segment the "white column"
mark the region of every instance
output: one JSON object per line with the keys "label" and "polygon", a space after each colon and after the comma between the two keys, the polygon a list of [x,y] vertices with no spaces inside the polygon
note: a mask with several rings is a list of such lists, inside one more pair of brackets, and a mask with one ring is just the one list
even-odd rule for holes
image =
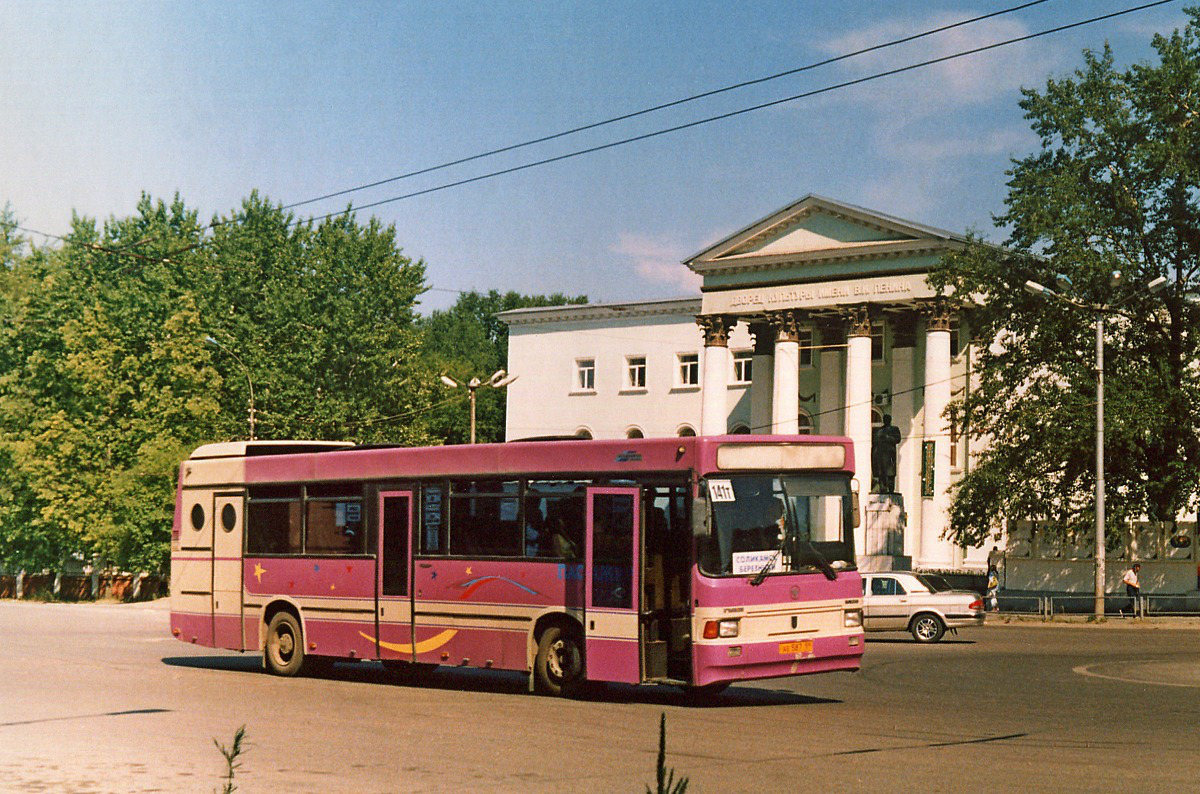
{"label": "white column", "polygon": [[801,316],[794,312],[786,311],[772,314],[772,322],[776,330],[776,339],[774,347],[774,368],[772,410],[772,434],[794,434],[798,433],[799,387],[799,360],[798,325]]}
{"label": "white column", "polygon": [[[860,502],[865,508],[866,496],[871,490],[871,411],[872,398],[870,316],[866,306],[855,308],[849,317],[845,385],[845,434],[854,442],[856,475],[860,490]],[[865,548],[865,516],[860,516],[860,525],[856,533],[856,547],[860,550]]]}
{"label": "white column", "polygon": [[704,353],[702,382],[701,435],[722,435],[728,432],[728,415],[727,394],[731,363],[728,347],[728,336],[735,319],[720,315],[702,315],[696,319],[704,333]]}
{"label": "white column", "polygon": [[949,422],[943,415],[951,397],[951,365],[949,325],[950,317],[946,308],[938,306],[928,315],[926,323],[924,380],[924,442],[934,444],[933,467],[933,496],[923,498],[921,522],[920,565],[924,567],[948,567],[953,565],[953,544],[940,538],[948,525],[950,499],[948,492],[950,472]]}
{"label": "white column", "polygon": [[820,345],[825,349],[820,349],[818,363],[819,391],[818,414],[816,418],[816,431],[823,435],[844,435],[844,416],[843,353],[841,349],[828,349],[831,345],[835,345],[841,338],[840,333],[830,326],[821,329]]}
{"label": "white column", "polygon": [[[818,364],[819,392],[818,412],[816,418],[816,431],[822,435],[839,436],[844,435],[844,353],[838,345],[842,338],[841,329],[826,325],[820,329],[820,346]],[[838,513],[838,506],[831,500],[826,500],[826,512],[824,517],[825,537],[829,538],[841,524],[841,517]],[[865,488],[860,498],[865,499]],[[857,553],[863,553],[860,546]]]}
{"label": "white column", "polygon": [[919,476],[920,438],[917,434],[916,412],[915,373],[914,364],[915,350],[912,346],[911,331],[905,333],[904,346],[893,345],[891,350],[892,360],[892,407],[893,422],[900,430],[901,442],[897,450],[897,466],[896,489],[902,496],[907,519],[902,554],[912,558],[917,556],[919,549],[917,542],[921,508]]}
{"label": "white column", "polygon": [[772,325],[755,323],[750,329],[754,340],[754,352],[752,360],[752,382],[750,388],[750,414],[751,434],[766,434],[771,432],[774,376],[774,334]]}

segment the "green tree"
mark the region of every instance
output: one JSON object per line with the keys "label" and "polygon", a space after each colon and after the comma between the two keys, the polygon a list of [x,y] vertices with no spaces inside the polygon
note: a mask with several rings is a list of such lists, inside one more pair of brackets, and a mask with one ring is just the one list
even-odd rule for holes
{"label": "green tree", "polygon": [[[1094,507],[1094,436],[1095,432],[1094,315],[1022,291],[1027,278],[1052,286],[1058,273],[1069,276],[1071,294],[1083,302],[1113,307],[1106,333],[1106,484],[1112,520],[1144,515],[1166,521],[1196,506],[1200,466],[1200,383],[1195,375],[1200,356],[1200,313],[1188,297],[1196,293],[1200,272],[1200,10],[1192,8],[1185,29],[1152,39],[1158,61],[1116,70],[1110,50],[1083,52],[1083,66],[1068,77],[1049,80],[1044,90],[1025,90],[1021,105],[1041,141],[1041,150],[1012,164],[1005,212],[995,222],[1010,231],[1006,249],[975,243],[946,261],[930,280],[973,301],[969,321],[976,344],[975,384],[951,409],[954,419],[987,445],[954,492],[951,533],[963,542],[977,543],[997,528],[1000,516],[1046,518],[1068,527],[1087,527]],[[1161,275],[1172,280],[1168,291],[1155,297],[1146,293],[1144,284]]]}
{"label": "green tree", "polygon": [[[424,354],[427,365],[437,374],[446,374],[462,384],[474,377],[484,380],[498,370],[507,367],[508,327],[497,315],[501,312],[521,308],[587,304],[587,296],[568,296],[558,293],[547,295],[524,295],[511,291],[504,293],[493,290],[485,292],[463,292],[451,308],[433,312],[421,322],[424,333]],[[469,417],[466,391],[443,388],[436,408],[431,415],[431,431],[448,443],[467,443],[469,439]],[[477,390],[477,440],[482,443],[504,441],[506,390],[484,387]]]}
{"label": "green tree", "polygon": [[[424,288],[424,265],[401,255],[392,230],[373,221],[359,225],[350,212],[315,225],[302,223],[254,194],[206,240],[202,224],[177,196],[170,204],[143,196],[135,214],[102,224],[79,217],[61,248],[26,251],[12,240],[11,223],[1,225],[0,322],[0,564],[30,568],[56,567],[66,554],[99,555],[119,567],[156,571],[166,567],[178,463],[199,443],[247,437],[248,373],[261,412],[257,435],[268,438],[354,439],[373,442],[419,443],[427,440],[426,421],[434,377],[417,360],[421,342],[413,305]],[[238,357],[204,342],[210,335]]]}

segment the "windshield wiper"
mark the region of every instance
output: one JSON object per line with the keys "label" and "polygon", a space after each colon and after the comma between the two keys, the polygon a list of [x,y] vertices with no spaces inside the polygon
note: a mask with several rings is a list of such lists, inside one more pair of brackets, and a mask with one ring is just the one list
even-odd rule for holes
{"label": "windshield wiper", "polygon": [[786,537],[780,540],[780,544],[761,570],[748,581],[751,586],[758,586],[762,584],[767,574],[773,567],[781,552],[786,541]]}
{"label": "windshield wiper", "polygon": [[837,572],[833,567],[808,539],[803,542],[811,551],[814,558],[815,564],[822,572],[828,580],[833,581],[837,579]]}

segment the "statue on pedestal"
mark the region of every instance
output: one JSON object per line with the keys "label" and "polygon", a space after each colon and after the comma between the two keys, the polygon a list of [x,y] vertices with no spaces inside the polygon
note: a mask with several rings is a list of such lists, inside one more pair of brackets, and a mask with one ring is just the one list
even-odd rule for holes
{"label": "statue on pedestal", "polygon": [[902,439],[899,429],[891,423],[891,414],[884,414],[882,425],[874,429],[872,435],[871,456],[873,493],[895,494],[895,481],[897,470],[896,448]]}

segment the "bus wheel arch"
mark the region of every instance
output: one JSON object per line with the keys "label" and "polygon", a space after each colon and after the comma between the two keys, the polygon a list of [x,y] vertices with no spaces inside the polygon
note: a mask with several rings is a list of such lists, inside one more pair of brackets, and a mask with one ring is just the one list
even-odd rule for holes
{"label": "bus wheel arch", "polygon": [[573,694],[586,679],[584,655],[583,627],[574,619],[561,614],[543,616],[535,626],[533,635],[538,649],[534,661],[534,678],[535,688],[542,693],[559,696]]}

